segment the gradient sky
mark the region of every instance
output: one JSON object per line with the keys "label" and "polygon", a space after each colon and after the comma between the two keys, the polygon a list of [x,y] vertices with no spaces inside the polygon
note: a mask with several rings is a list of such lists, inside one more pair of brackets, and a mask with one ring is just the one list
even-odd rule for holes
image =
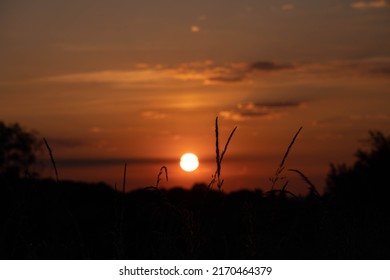
{"label": "gradient sky", "polygon": [[[60,178],[93,181],[103,180],[111,185],[122,182],[124,161],[128,161],[127,188],[154,185],[161,165],[167,165],[170,179],[164,186],[190,186],[195,182],[209,182],[215,169],[213,161],[215,156],[214,121],[217,115],[220,119],[221,146],[234,126],[238,127],[224,159],[222,173],[227,191],[242,187],[270,189],[268,178],[273,175],[290,141],[299,127],[303,129],[286,162],[287,168],[301,169],[321,190],[330,163],[352,162],[354,152],[368,136],[368,130],[378,130],[390,134],[390,2],[382,0],[360,1],[321,0],[317,1],[201,0],[194,1],[152,0],[137,1],[61,0],[2,0],[0,6],[0,121],[18,122],[27,129],[35,129],[48,140],[58,164]],[[186,152],[194,152],[200,157],[200,167],[195,173],[187,173],[179,169],[179,157]],[[294,174],[286,172],[292,191],[304,192],[307,186]],[[48,165],[43,174],[52,177],[53,171]]]}

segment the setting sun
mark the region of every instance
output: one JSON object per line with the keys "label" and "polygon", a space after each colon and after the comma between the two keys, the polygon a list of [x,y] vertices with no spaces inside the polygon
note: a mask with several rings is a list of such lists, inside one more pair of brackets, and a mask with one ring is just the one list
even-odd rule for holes
{"label": "setting sun", "polygon": [[182,154],[180,161],[180,166],[184,171],[191,172],[197,169],[199,165],[198,157],[195,154],[191,153],[187,153],[183,155]]}

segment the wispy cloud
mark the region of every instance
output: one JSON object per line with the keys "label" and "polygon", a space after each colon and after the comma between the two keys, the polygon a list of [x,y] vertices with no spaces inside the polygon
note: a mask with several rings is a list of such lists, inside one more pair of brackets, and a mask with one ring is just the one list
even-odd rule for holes
{"label": "wispy cloud", "polygon": [[241,74],[237,73],[237,74],[215,76],[213,76],[207,79],[206,83],[210,84],[213,83],[236,83],[245,80],[246,76],[243,74]]}
{"label": "wispy cloud", "polygon": [[280,64],[270,61],[257,61],[259,62],[255,62],[249,65],[249,70],[262,71],[278,71],[283,70],[294,69],[294,66],[291,64]]}
{"label": "wispy cloud", "polygon": [[372,1],[359,1],[351,3],[351,7],[355,9],[361,9],[378,8],[383,8],[388,6],[388,4],[386,0],[374,0]]}
{"label": "wispy cloud", "polygon": [[166,114],[161,112],[155,111],[145,111],[141,114],[143,118],[147,119],[156,120],[164,119],[168,116]]}
{"label": "wispy cloud", "polygon": [[248,63],[237,63],[221,64],[217,64],[209,60],[210,61],[199,62],[195,62],[182,64],[172,70],[176,71],[175,78],[182,80],[197,80],[201,81],[205,84],[230,83],[235,82],[240,82],[245,80],[248,70]]}
{"label": "wispy cloud", "polygon": [[390,77],[390,65],[387,66],[385,65],[383,66],[376,67],[370,70],[370,72],[372,75],[379,76]]}
{"label": "wispy cloud", "polygon": [[147,70],[132,70],[126,71],[112,70],[81,73],[65,75],[44,78],[39,81],[50,82],[77,83],[126,83],[149,82],[159,80],[162,78],[166,79],[170,77],[168,73],[149,69]]}
{"label": "wispy cloud", "polygon": [[192,33],[196,33],[200,32],[200,27],[196,25],[192,25],[191,27],[191,31]]}
{"label": "wispy cloud", "polygon": [[281,63],[273,61],[261,60],[249,63],[245,62],[219,64],[210,60],[197,62],[184,63],[176,65],[165,65],[135,64],[130,70],[112,70],[70,74],[42,78],[34,81],[39,82],[66,83],[101,83],[110,84],[117,87],[136,86],[140,87],[167,86],[174,84],[173,82],[178,81],[188,82],[191,81],[207,85],[214,84],[234,84],[258,81],[262,81],[266,82],[277,73],[282,74],[288,71],[290,79],[295,73],[301,81],[308,81],[310,77],[337,77],[343,74],[376,75],[380,76],[387,75],[390,71],[390,59],[384,58],[379,61],[364,60],[348,61],[337,61],[325,63],[299,63],[285,62]]}
{"label": "wispy cloud", "polygon": [[301,106],[303,102],[289,101],[284,102],[267,102],[257,103],[251,102],[240,104],[233,110],[227,111],[221,111],[220,116],[226,119],[236,121],[243,121],[253,119],[255,118],[271,120],[279,118],[286,114],[286,109],[296,108]]}
{"label": "wispy cloud", "polygon": [[296,7],[291,3],[287,3],[282,5],[282,10],[285,11],[290,11],[294,9]]}
{"label": "wispy cloud", "polygon": [[52,45],[52,47],[60,50],[66,52],[105,52],[120,51],[124,51],[128,49],[128,46],[122,45],[104,44],[100,44],[74,43],[59,43]]}
{"label": "wispy cloud", "polygon": [[88,129],[90,130],[87,130],[91,133],[97,134],[102,132],[104,130],[100,127],[94,126],[96,127],[92,127]]}

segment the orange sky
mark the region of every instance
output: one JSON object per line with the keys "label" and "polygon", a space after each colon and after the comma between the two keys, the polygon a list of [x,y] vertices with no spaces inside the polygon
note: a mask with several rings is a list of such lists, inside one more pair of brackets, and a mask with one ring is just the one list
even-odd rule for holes
{"label": "orange sky", "polygon": [[[238,126],[225,158],[222,173],[227,191],[243,187],[269,189],[269,182],[295,132],[303,125],[302,131],[286,163],[287,167],[301,170],[322,189],[330,163],[352,162],[354,153],[370,130],[377,129],[387,134],[390,130],[390,3],[382,0],[364,1],[192,1],[57,1],[41,0],[37,1],[1,1],[0,9],[0,119],[6,122],[18,122],[28,129],[35,129],[49,141],[58,162],[60,177],[92,181],[103,180],[112,185],[122,183],[123,162],[128,161],[128,188],[155,184],[157,174],[162,164],[168,167],[170,181],[165,186],[183,185],[189,187],[195,182],[209,182],[214,171],[215,146],[214,121],[217,115],[220,119],[221,146],[234,126]],[[186,173],[179,168],[179,156],[188,151],[196,153],[200,160],[200,167],[195,173]],[[286,173],[295,192],[303,192],[306,187],[294,174]],[[43,174],[54,175],[49,166]]]}

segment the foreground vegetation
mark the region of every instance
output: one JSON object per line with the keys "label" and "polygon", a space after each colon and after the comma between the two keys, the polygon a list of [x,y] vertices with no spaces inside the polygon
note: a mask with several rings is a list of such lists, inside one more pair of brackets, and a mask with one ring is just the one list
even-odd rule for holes
{"label": "foreground vegetation", "polygon": [[127,193],[118,193],[108,186],[101,184],[96,185],[70,182],[38,181],[21,181],[16,185],[2,185],[0,200],[0,258],[7,259],[229,259],[390,259],[389,242],[390,226],[386,214],[389,207],[381,197],[374,204],[369,196],[361,200],[355,196],[346,201],[330,195],[319,197],[292,198],[259,191],[241,191],[228,194],[208,190],[206,185],[196,185],[190,190],[175,188],[167,191],[154,188],[147,188]]}
{"label": "foreground vegetation", "polygon": [[[300,130],[296,133],[271,181],[272,185],[270,191],[242,191],[226,194],[222,189],[221,169],[223,156],[235,129],[231,133],[223,151],[219,153],[218,134],[218,125],[216,120],[216,155],[217,169],[211,183],[195,185],[191,190],[177,188],[166,190],[157,187],[164,172],[167,178],[166,167],[161,169],[155,186],[125,193],[104,184],[91,184],[58,180],[40,179],[23,171],[32,159],[14,152],[19,147],[3,141],[0,160],[0,259],[390,259],[390,220],[388,216],[390,191],[387,175],[390,159],[390,138],[378,132],[371,132],[369,149],[357,151],[355,164],[351,166],[341,165],[332,165],[327,179],[327,189],[324,195],[319,195],[314,186],[302,172],[296,169],[289,170],[299,174],[309,186],[308,196],[298,197],[288,191],[287,182],[282,174],[287,156]],[[49,151],[54,164],[54,160],[48,143],[44,141]],[[13,127],[14,131],[20,132],[19,127]],[[32,152],[24,146],[27,154]],[[27,147],[35,141],[29,141]]]}

